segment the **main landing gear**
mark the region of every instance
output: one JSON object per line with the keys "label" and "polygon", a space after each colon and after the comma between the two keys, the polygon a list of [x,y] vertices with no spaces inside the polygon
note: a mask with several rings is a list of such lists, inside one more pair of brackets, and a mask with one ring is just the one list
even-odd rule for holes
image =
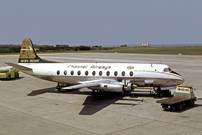
{"label": "main landing gear", "polygon": [[97,99],[101,99],[103,94],[103,91],[97,90],[92,90],[93,94],[93,98],[99,100]]}
{"label": "main landing gear", "polygon": [[64,83],[58,83],[56,87],[56,88],[58,91],[59,92],[64,92],[66,90],[62,90],[62,87],[66,87],[71,85],[69,85]]}
{"label": "main landing gear", "polygon": [[59,91],[57,92],[61,92],[61,87],[59,82],[57,86],[56,87],[56,89]]}

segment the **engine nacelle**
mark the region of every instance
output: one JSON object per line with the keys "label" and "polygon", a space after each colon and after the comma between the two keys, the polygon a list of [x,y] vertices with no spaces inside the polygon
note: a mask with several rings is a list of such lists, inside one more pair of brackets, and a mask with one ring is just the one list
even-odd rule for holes
{"label": "engine nacelle", "polygon": [[102,84],[101,86],[96,88],[98,90],[106,91],[115,92],[122,92],[123,90],[123,85],[111,84]]}
{"label": "engine nacelle", "polygon": [[129,82],[126,86],[119,84],[102,84],[98,87],[91,87],[91,89],[99,90],[104,91],[117,92],[130,91],[138,86],[135,85],[130,83]]}

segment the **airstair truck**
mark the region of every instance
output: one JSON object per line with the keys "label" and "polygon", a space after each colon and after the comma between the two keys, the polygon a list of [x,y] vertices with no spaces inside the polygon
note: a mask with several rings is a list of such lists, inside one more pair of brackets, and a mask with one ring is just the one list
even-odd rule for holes
{"label": "airstair truck", "polygon": [[190,106],[194,106],[195,102],[198,99],[195,96],[193,87],[191,86],[177,86],[175,93],[174,91],[174,96],[170,98],[159,100],[155,102],[160,103],[161,103],[162,108],[165,109],[176,110],[180,110],[180,111],[185,107]]}

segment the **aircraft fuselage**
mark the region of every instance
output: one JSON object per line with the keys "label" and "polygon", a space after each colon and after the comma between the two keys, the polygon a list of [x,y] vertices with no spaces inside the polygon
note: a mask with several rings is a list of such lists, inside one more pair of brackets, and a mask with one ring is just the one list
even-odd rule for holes
{"label": "aircraft fuselage", "polygon": [[119,63],[40,63],[32,63],[28,64],[20,63],[18,64],[21,65],[32,68],[34,70],[30,71],[23,71],[33,76],[43,79],[51,81],[64,83],[71,84],[78,84],[78,82],[86,81],[90,81],[104,79],[108,79],[115,80],[119,82],[127,83],[131,83],[136,85],[139,87],[144,87],[148,86],[157,87],[163,87],[174,86],[183,83],[184,80],[179,74],[173,73],[167,70],[166,71],[164,70],[169,68],[169,66],[162,64],[141,64]]}

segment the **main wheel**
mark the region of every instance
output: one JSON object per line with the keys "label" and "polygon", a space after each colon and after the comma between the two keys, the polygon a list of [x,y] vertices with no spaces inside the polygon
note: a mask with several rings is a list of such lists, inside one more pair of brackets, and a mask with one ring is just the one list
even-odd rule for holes
{"label": "main wheel", "polygon": [[95,99],[97,99],[97,100],[101,98],[101,94],[99,92],[94,94],[96,95],[95,96],[94,95]]}
{"label": "main wheel", "polygon": [[101,91],[97,90],[93,90],[93,98],[97,100],[100,99],[101,99],[102,95],[101,96]]}

